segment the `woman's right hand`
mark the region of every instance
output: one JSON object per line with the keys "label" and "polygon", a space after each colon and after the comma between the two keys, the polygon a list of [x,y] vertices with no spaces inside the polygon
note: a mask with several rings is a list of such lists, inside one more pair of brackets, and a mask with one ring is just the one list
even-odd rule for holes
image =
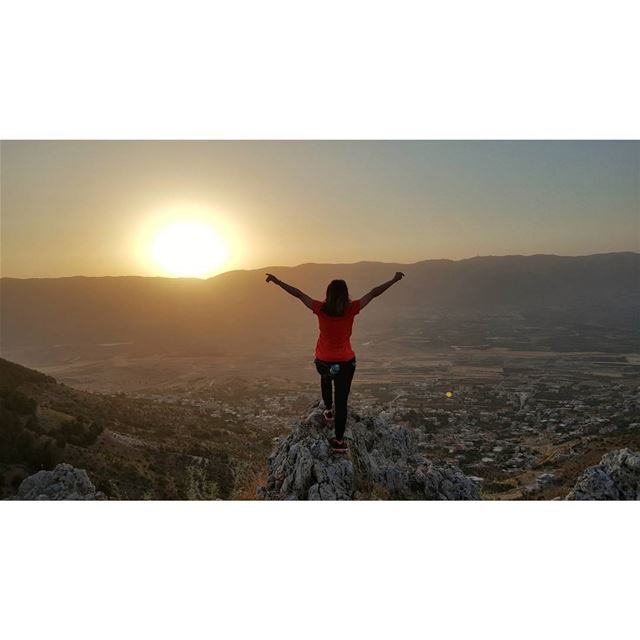
{"label": "woman's right hand", "polygon": [[403,278],[405,274],[401,272],[396,272],[395,277],[394,275],[394,280],[398,281],[402,279],[402,276]]}
{"label": "woman's right hand", "polygon": [[278,282],[278,278],[272,274],[267,273],[266,275],[267,275],[266,281],[267,283],[272,282],[276,283]]}

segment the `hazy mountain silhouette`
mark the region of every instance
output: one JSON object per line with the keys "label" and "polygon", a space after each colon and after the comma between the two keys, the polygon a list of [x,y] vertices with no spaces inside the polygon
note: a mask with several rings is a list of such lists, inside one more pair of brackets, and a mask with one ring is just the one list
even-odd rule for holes
{"label": "hazy mountain silhouette", "polygon": [[549,255],[479,257],[462,260],[427,260],[411,264],[367,262],[348,264],[304,264],[294,267],[267,266],[261,269],[230,271],[207,280],[142,277],[79,277],[32,279],[1,278],[2,349],[65,344],[96,344],[131,343],[131,351],[221,352],[226,353],[269,348],[289,340],[314,340],[318,330],[308,309],[274,285],[265,283],[265,273],[271,272],[315,298],[323,298],[329,280],[344,277],[354,300],[401,270],[407,277],[375,302],[359,318],[360,327],[370,330],[388,327],[399,318],[423,317],[429,313],[453,314],[476,313],[517,313],[534,322],[578,322],[635,331],[639,331],[640,305],[640,253],[622,252],[573,257]]}

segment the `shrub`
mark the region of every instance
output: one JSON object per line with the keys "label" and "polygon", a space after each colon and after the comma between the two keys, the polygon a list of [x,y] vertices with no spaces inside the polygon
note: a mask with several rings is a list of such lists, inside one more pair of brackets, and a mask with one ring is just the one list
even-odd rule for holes
{"label": "shrub", "polygon": [[14,490],[17,490],[22,482],[26,477],[26,475],[22,473],[18,474],[17,474],[12,478],[11,483],[11,485]]}
{"label": "shrub", "polygon": [[199,466],[191,465],[186,467],[185,471],[184,486],[184,498],[190,500],[216,500],[219,496],[219,489],[217,483],[210,479],[205,469]]}
{"label": "shrub", "polygon": [[487,482],[482,488],[483,492],[494,493],[500,493],[508,491],[514,489],[514,486],[512,484],[501,482]]}
{"label": "shrub", "polygon": [[26,415],[33,414],[37,407],[37,402],[33,399],[16,390],[12,390],[4,394],[3,403],[4,407],[9,410],[20,415]]}
{"label": "shrub", "polygon": [[104,430],[104,426],[101,422],[97,421],[87,424],[81,417],[66,421],[60,425],[56,433],[56,444],[61,447],[68,443],[82,447],[86,447],[92,445],[100,434]]}

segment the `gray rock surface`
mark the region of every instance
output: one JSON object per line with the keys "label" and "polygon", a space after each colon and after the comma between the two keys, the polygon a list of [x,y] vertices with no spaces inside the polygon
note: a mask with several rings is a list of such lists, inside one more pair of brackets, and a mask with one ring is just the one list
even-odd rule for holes
{"label": "gray rock surface", "polygon": [[85,470],[76,468],[66,463],[59,464],[51,471],[42,470],[24,479],[20,485],[17,494],[13,499],[18,500],[92,500],[105,498],[104,493],[96,491]]}
{"label": "gray rock surface", "polygon": [[625,448],[605,454],[598,465],[586,469],[578,479],[570,493],[566,496],[566,500],[640,500],[640,453]]}
{"label": "gray rock surface", "polygon": [[268,474],[266,486],[258,488],[258,495],[267,499],[284,500],[420,499],[425,500],[461,500],[480,499],[479,485],[461,472],[459,468],[445,463],[436,465],[418,452],[416,439],[412,431],[404,427],[392,424],[386,415],[363,416],[350,409],[348,415],[346,436],[350,449],[349,455],[332,453],[327,441],[334,431],[324,425],[322,417],[322,402],[311,407],[308,417],[293,423],[291,433],[280,441],[268,460]]}

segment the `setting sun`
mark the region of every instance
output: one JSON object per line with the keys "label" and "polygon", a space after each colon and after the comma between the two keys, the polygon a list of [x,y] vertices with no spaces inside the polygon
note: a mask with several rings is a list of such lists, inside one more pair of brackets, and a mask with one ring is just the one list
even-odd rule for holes
{"label": "setting sun", "polygon": [[184,221],[186,222],[176,222],[159,230],[154,239],[151,252],[154,261],[167,275],[182,277],[205,277],[217,271],[224,262],[228,253],[225,244],[218,234],[210,227],[205,224],[198,222]]}
{"label": "setting sun", "polygon": [[153,204],[136,215],[138,221],[130,227],[128,250],[138,263],[138,269],[148,275],[168,277],[209,278],[231,269],[238,268],[247,254],[250,244],[237,214],[224,207],[203,203],[176,200],[159,205]]}

